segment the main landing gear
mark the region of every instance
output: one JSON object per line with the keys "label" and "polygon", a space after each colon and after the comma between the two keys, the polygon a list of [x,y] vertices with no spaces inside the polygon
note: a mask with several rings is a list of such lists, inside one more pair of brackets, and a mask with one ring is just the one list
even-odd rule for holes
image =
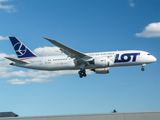
{"label": "main landing gear", "polygon": [[79,77],[82,78],[82,77],[86,77],[87,75],[85,70],[81,70],[77,73],[79,73]]}

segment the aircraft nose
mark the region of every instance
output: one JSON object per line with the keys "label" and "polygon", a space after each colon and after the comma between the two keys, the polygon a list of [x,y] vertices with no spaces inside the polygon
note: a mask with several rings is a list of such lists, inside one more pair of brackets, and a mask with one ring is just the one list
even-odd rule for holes
{"label": "aircraft nose", "polygon": [[155,57],[152,55],[151,54],[148,58],[148,62],[151,63],[156,62],[157,61],[156,57]]}
{"label": "aircraft nose", "polygon": [[154,61],[152,62],[156,62],[157,61],[156,57],[153,56],[152,60]]}

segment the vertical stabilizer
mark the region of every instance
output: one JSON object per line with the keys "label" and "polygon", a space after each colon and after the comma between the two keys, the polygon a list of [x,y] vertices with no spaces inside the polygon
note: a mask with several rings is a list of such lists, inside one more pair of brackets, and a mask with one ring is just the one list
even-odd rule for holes
{"label": "vertical stabilizer", "polygon": [[23,60],[24,59],[28,59],[33,57],[37,57],[32,51],[19,40],[15,37],[9,37],[10,40],[13,46],[18,58]]}

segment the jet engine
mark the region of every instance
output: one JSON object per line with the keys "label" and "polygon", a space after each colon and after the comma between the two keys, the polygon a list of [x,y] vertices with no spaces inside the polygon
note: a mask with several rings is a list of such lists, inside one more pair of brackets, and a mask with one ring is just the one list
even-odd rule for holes
{"label": "jet engine", "polygon": [[111,60],[106,57],[102,57],[98,58],[95,58],[93,61],[94,65],[97,67],[108,67],[112,65],[113,63]]}
{"label": "jet engine", "polygon": [[93,69],[91,70],[98,74],[105,74],[109,73],[109,67],[105,68],[101,68]]}

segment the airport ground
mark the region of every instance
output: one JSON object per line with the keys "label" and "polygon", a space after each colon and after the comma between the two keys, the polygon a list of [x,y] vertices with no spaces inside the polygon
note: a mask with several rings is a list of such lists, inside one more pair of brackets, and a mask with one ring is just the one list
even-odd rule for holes
{"label": "airport ground", "polygon": [[45,116],[29,117],[20,117],[4,118],[0,118],[0,120],[160,120],[160,111],[156,112],[143,112],[127,113],[117,113],[101,114],[92,114],[76,115],[70,115],[54,116]]}

